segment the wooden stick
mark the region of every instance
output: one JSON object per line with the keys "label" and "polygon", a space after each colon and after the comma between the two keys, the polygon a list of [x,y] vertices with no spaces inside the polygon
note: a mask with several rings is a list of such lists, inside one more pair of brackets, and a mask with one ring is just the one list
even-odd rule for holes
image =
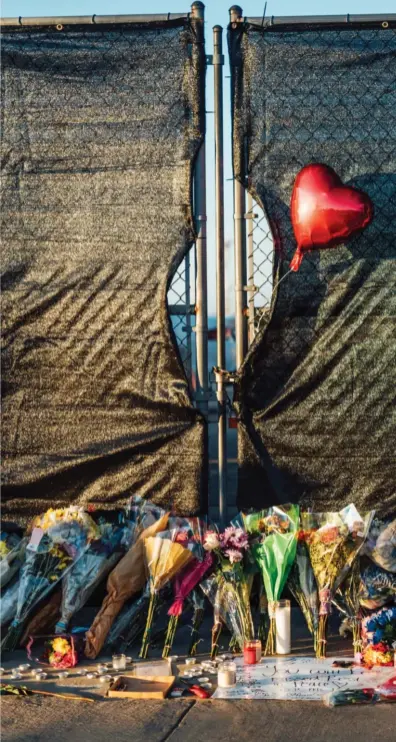
{"label": "wooden stick", "polygon": [[81,697],[76,695],[70,694],[63,694],[47,691],[39,690],[35,690],[29,689],[29,693],[38,694],[55,697],[61,698],[69,700],[73,700],[89,702],[95,702],[95,700],[90,698]]}

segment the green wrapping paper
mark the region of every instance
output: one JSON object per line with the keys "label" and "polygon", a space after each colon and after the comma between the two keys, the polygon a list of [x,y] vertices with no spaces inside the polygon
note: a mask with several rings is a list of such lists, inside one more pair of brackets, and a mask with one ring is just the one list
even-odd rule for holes
{"label": "green wrapping paper", "polygon": [[280,598],[296,555],[299,514],[299,505],[286,505],[273,507],[257,513],[245,516],[246,530],[252,534],[256,534],[256,538],[252,544],[252,552],[261,572],[268,601],[268,609],[270,620],[270,625],[264,654],[275,654],[275,615],[276,603]]}

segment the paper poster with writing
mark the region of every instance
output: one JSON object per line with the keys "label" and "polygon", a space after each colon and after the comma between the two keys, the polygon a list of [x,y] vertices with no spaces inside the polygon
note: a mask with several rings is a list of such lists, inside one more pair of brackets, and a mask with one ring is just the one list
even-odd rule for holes
{"label": "paper poster with writing", "polygon": [[[260,664],[245,666],[242,658],[237,658],[237,685],[231,688],[218,688],[212,698],[232,700],[245,699],[310,700],[321,700],[324,695],[336,690],[357,689],[367,687],[376,687],[396,673],[394,668],[375,668],[371,670],[358,666],[348,668],[332,667],[335,658],[319,659],[311,657],[276,657],[263,659]],[[336,657],[338,662],[343,658]],[[350,657],[344,661],[352,661]]]}

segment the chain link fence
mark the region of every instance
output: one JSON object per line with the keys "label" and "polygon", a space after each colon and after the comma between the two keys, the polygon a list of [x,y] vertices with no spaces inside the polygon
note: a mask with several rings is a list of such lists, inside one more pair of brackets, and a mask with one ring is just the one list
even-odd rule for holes
{"label": "chain link fence", "polygon": [[189,384],[190,389],[193,394],[196,387],[196,372],[195,368],[196,360],[196,336],[194,331],[195,321],[195,247],[193,247],[180,264],[174,276],[168,295],[168,309],[179,352]]}

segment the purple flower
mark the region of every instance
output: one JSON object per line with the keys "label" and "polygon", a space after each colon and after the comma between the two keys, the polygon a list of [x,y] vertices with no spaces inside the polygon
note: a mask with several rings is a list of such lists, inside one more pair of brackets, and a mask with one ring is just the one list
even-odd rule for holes
{"label": "purple flower", "polygon": [[232,564],[240,562],[243,558],[242,554],[239,550],[235,549],[226,549],[225,554],[229,559]]}

